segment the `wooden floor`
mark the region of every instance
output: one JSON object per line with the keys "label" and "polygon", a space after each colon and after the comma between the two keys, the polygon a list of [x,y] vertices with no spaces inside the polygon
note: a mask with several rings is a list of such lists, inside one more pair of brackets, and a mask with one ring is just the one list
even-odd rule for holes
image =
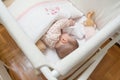
{"label": "wooden floor", "polygon": [[[34,71],[32,66],[28,59],[26,58],[22,52],[15,43],[9,35],[2,25],[0,25],[0,60],[4,61],[11,69],[8,69],[8,71],[10,74],[13,80],[45,80],[45,79],[42,75],[36,76],[35,71]],[[120,48],[118,46],[114,45],[108,52],[107,54],[101,62],[97,67],[90,77],[89,80],[120,80]]]}
{"label": "wooden floor", "polygon": [[28,59],[26,58],[22,52],[15,43],[9,35],[2,25],[0,25],[0,60],[4,61],[11,69],[8,70],[8,71],[13,79],[14,80],[42,80],[40,77],[36,76],[35,71],[34,71],[32,66]]}
{"label": "wooden floor", "polygon": [[88,80],[120,80],[120,47],[119,47],[115,45],[108,51],[108,53],[106,55],[97,67],[90,77],[90,79]]}

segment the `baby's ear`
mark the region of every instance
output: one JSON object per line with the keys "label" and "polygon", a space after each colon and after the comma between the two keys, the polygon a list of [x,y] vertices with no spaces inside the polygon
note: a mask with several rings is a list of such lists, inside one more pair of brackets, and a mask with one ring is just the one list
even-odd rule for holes
{"label": "baby's ear", "polygon": [[38,40],[36,44],[37,46],[40,50],[40,51],[45,52],[45,51],[47,48],[43,41],[42,40]]}
{"label": "baby's ear", "polygon": [[68,41],[66,38],[62,38],[61,41],[63,44],[67,43]]}

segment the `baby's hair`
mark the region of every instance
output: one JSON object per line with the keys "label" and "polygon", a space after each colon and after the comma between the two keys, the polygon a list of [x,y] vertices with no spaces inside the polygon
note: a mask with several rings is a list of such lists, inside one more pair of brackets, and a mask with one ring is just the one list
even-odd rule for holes
{"label": "baby's hair", "polygon": [[62,58],[66,56],[77,48],[78,48],[79,45],[78,44],[77,40],[71,40],[73,41],[69,40],[68,43],[64,44],[66,45],[62,45],[60,46],[55,48],[57,53],[60,58]]}

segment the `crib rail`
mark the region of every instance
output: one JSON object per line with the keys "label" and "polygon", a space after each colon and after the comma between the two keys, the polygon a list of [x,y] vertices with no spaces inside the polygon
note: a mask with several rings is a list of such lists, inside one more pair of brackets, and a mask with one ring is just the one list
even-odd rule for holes
{"label": "crib rail", "polygon": [[[86,58],[86,61],[89,57],[89,56],[93,54],[101,45],[102,44],[109,38],[119,30],[120,26],[120,15],[118,16],[113,20],[111,21],[105,26],[103,27],[105,28],[101,29],[102,30],[98,32],[98,33],[85,43],[83,47],[79,48],[76,50],[74,52],[63,59],[55,66],[55,69],[60,72],[60,74],[64,75],[68,73],[74,66],[75,65],[81,62]],[[64,66],[65,65],[67,66]],[[62,67],[63,66],[65,67]]]}
{"label": "crib rail", "polygon": [[[47,64],[47,61],[46,61],[44,56],[36,46],[29,38],[19,27],[19,26],[15,20],[10,14],[6,7],[1,0],[0,1],[0,19],[2,23],[5,27],[11,36],[13,38],[20,48],[25,54],[36,69],[37,68],[39,67]],[[33,58],[33,54],[34,56],[36,58]]]}
{"label": "crib rail", "polygon": [[[90,75],[93,71],[103,58],[107,52],[114,44],[120,40],[120,34],[118,33],[111,41],[102,48],[99,48],[99,50],[96,54],[95,56],[94,56],[86,63],[79,69],[71,76],[66,80],[72,80],[78,76],[81,72],[83,72],[78,78],[77,80],[87,80],[88,79]],[[61,74],[57,71],[56,70],[50,71],[50,69],[49,68],[44,66],[45,67],[43,67],[40,69],[41,71],[45,76],[48,80],[58,80],[57,77],[59,77]]]}
{"label": "crib rail", "polygon": [[95,57],[93,58],[96,59],[94,63],[91,65],[90,66],[78,79],[79,80],[87,80],[90,75],[94,70],[96,67],[100,62],[108,51],[114,44],[120,40],[120,34],[118,34],[114,37],[115,38],[111,40],[106,46],[101,49],[99,49],[99,51]]}
{"label": "crib rail", "polygon": [[[78,50],[72,51],[74,52],[58,62],[54,68],[52,72],[48,67],[49,65],[46,60],[45,57],[39,50],[34,43],[35,42],[32,42],[29,38],[19,27],[19,26],[15,20],[10,14],[6,7],[5,6],[2,2],[1,0],[0,1],[0,19],[2,23],[5,27],[11,36],[13,38],[20,48],[25,54],[28,58],[35,68],[39,68],[40,66],[40,71],[48,78],[46,79],[53,80],[57,80],[57,77],[61,75],[65,75],[77,64],[81,62],[85,59],[87,60],[90,56],[91,55],[99,48],[102,43],[104,43],[104,41],[111,37],[113,33],[114,34],[120,27],[120,16],[117,16],[114,20],[109,22],[103,29],[88,41],[84,44],[84,46],[77,49]],[[34,57],[36,58],[33,58]]]}

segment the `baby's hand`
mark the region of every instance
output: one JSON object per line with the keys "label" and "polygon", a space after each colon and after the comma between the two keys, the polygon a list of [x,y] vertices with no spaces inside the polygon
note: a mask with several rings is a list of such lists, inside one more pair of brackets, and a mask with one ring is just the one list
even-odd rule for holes
{"label": "baby's hand", "polygon": [[76,22],[72,19],[69,19],[69,26],[73,26],[75,23]]}
{"label": "baby's hand", "polygon": [[66,26],[71,27],[69,26],[73,26],[75,23],[75,21],[73,19],[69,19],[66,23]]}

